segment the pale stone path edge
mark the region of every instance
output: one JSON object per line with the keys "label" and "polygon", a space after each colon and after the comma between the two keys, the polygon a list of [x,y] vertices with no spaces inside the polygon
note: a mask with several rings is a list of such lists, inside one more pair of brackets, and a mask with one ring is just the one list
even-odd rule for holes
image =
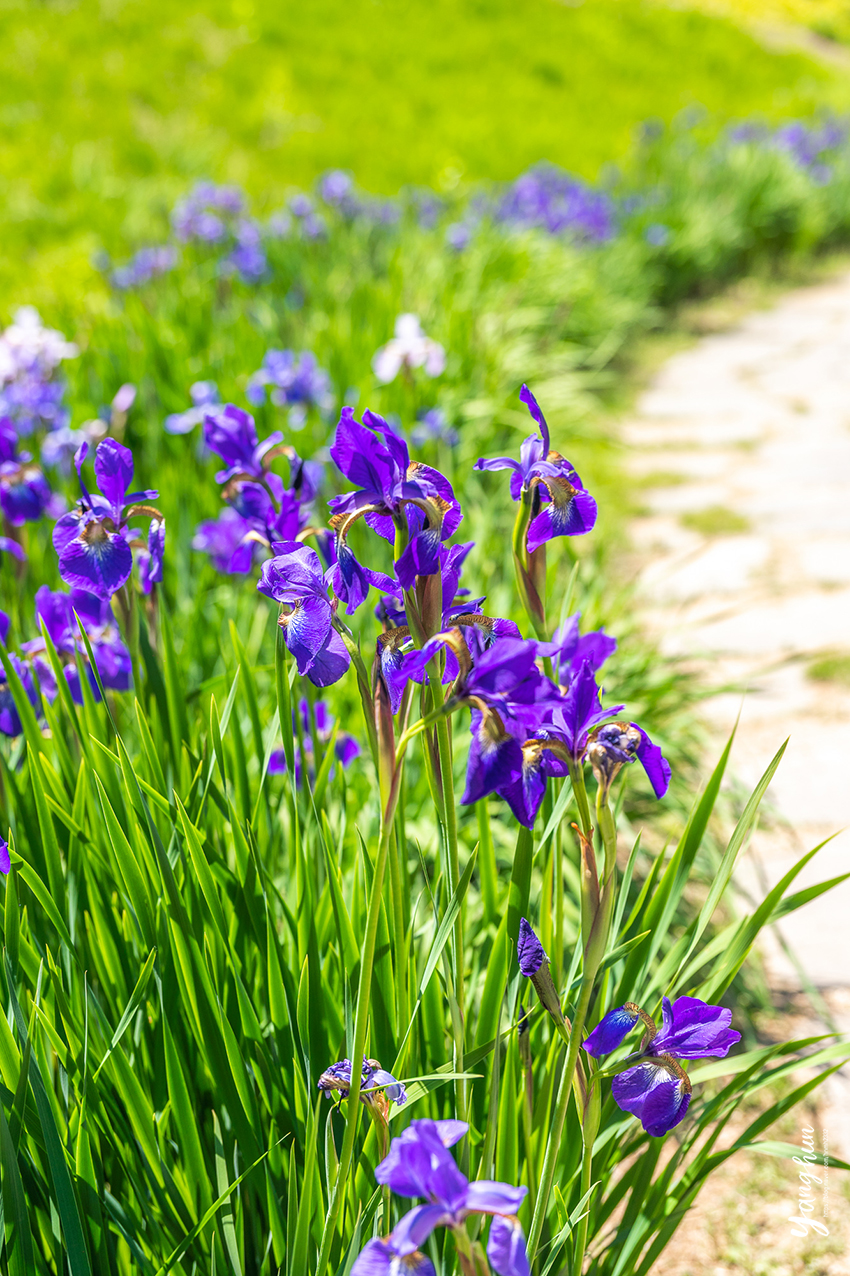
{"label": "pale stone path edge", "polygon": [[[629,469],[646,483],[645,514],[633,522],[632,539],[638,559],[642,620],[667,653],[689,657],[713,686],[743,688],[708,700],[706,712],[719,750],[741,711],[733,758],[734,775],[751,789],[783,740],[789,736],[788,750],[767,795],[774,818],[759,829],[739,869],[738,883],[762,899],[764,881],[773,886],[803,853],[837,832],[793,884],[795,891],[850,871],[850,687],[810,679],[807,666],[823,652],[850,654],[850,275],[788,294],[770,310],[752,314],[730,331],[707,337],[665,363],[622,428]],[[850,1032],[850,880],[781,921],[779,929],[830,1006],[838,1027]],[[837,1154],[850,1157],[850,1068],[828,1090],[831,1143]],[[765,949],[771,983],[793,992],[802,980],[769,934]],[[707,536],[687,525],[687,515],[708,510],[717,529],[732,528],[725,534]]]}

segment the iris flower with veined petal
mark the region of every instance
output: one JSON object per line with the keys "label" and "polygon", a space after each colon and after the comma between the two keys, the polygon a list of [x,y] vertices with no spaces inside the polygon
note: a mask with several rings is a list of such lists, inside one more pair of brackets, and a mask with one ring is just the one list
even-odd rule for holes
{"label": "iris flower with veined petal", "polygon": [[541,657],[551,658],[554,662],[557,681],[563,686],[567,686],[586,662],[595,673],[617,648],[617,641],[602,631],[592,631],[583,635],[579,633],[580,614],[576,613],[556,629],[551,642],[539,642],[537,651]]}
{"label": "iris flower with veined petal", "polygon": [[[417,1119],[393,1141],[388,1155],[375,1169],[377,1182],[387,1185],[398,1195],[414,1198],[423,1196],[427,1203],[414,1208],[400,1222],[393,1234],[415,1235],[417,1248],[438,1225],[460,1230],[468,1215],[478,1213],[514,1219],[528,1191],[526,1187],[490,1180],[469,1181],[447,1151],[467,1133],[468,1126],[462,1121]],[[515,1244],[505,1244],[508,1238],[497,1230],[493,1252],[488,1246],[488,1255],[498,1276],[526,1276],[521,1264],[525,1256],[525,1244],[520,1232]]]}
{"label": "iris flower with veined petal", "polygon": [[[87,591],[73,588],[68,594],[43,586],[36,592],[35,603],[36,622],[43,624],[63,664],[63,672],[75,703],[82,705],[83,696],[77,663],[78,653],[87,669],[94,700],[100,700],[101,695],[94,672],[89,666],[88,655],[79,632],[77,617],[82,624],[91,644],[101,682],[105,688],[121,691],[130,690],[132,667],[130,653],[121,638],[109,603]],[[43,694],[52,702],[57,692],[53,669],[45,656],[46,644],[44,637],[40,636],[22,644],[22,649],[32,660]]]}
{"label": "iris flower with veined petal", "polygon": [[306,674],[316,686],[326,686],[339,680],[350,665],[350,656],[340,635],[333,626],[334,608],[329,596],[327,579],[317,554],[312,548],[294,540],[272,544],[274,557],[263,564],[258,590],[290,609],[281,615],[279,621],[287,647],[295,657],[299,673]]}
{"label": "iris flower with veined petal", "polygon": [[49,486],[40,468],[33,464],[29,452],[17,452],[18,435],[13,424],[8,418],[1,418],[0,423],[0,508],[11,526],[20,526],[29,521],[37,521],[50,505],[52,494]]}
{"label": "iris flower with veined petal", "polygon": [[380,573],[370,571],[359,564],[345,542],[351,526],[359,517],[392,545],[397,537],[394,519],[406,518],[408,543],[396,564],[397,579],[405,591],[413,586],[416,576],[435,575],[440,569],[440,545],[455,532],[461,520],[460,506],[447,479],[432,467],[410,460],[407,444],[379,415],[365,411],[362,424],[356,420],[351,407],[344,407],[330,454],[340,470],[359,489],[330,499],[339,570],[333,584],[338,597],[348,603],[349,614],[364,600],[369,583],[393,593],[376,578],[391,579]]}
{"label": "iris flower with veined petal", "polygon": [[691,1096],[691,1083],[679,1060],[726,1056],[730,1048],[741,1039],[741,1034],[730,1027],[732,1010],[708,1004],[696,998],[681,996],[673,1003],[665,996],[662,1002],[663,1026],[659,1031],[649,1015],[631,1002],[608,1012],[583,1044],[584,1051],[596,1058],[618,1047],[639,1019],[649,1030],[633,1067],[617,1074],[612,1081],[612,1095],[620,1108],[638,1117],[645,1131],[652,1136],[660,1138],[681,1122],[687,1111]]}
{"label": "iris flower with veined petal", "polygon": [[[93,464],[100,494],[91,496],[80,479],[83,496],[75,508],[57,521],[53,533],[53,544],[59,555],[59,572],[63,580],[72,587],[83,589],[103,599],[108,599],[129,580],[133,562],[132,548],[139,543],[127,525],[129,518],[141,515],[163,523],[161,512],[146,504],[137,504],[158,497],[155,489],[128,493],[133,474],[133,458],[130,450],[112,438],[106,438],[97,447]],[[149,541],[148,581],[155,580],[159,572],[164,545],[164,535]],[[75,463],[79,474],[89,446],[85,442],[77,452]]]}
{"label": "iris flower with veined petal", "polygon": [[488,471],[511,469],[510,491],[514,501],[519,501],[525,492],[534,491],[532,515],[527,534],[527,547],[529,554],[554,537],[580,535],[591,531],[596,522],[597,510],[596,501],[584,488],[580,478],[570,463],[559,453],[551,450],[548,426],[536,400],[524,384],[520,396],[539,427],[539,434],[530,434],[521,445],[519,461],[509,457],[479,459],[473,468]]}

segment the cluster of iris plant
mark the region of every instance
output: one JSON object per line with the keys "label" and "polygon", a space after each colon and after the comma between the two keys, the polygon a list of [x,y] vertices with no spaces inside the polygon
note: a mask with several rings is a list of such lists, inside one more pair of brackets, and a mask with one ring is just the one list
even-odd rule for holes
{"label": "cluster of iris plant", "polygon": [[[0,508],[4,523],[0,549],[22,562],[27,558],[24,527],[45,517],[58,518],[68,507],[62,492],[54,491],[43,470],[52,469],[65,476],[70,470],[71,460],[81,446],[100,442],[109,432],[120,437],[137,391],[130,383],[121,386],[109,406],[102,409],[100,417],[84,422],[78,430],[70,428],[70,412],[65,404],[66,385],[61,373],[61,363],[78,355],[78,349],[59,332],[45,326],[34,308],[25,306],[16,312],[13,323],[0,335]],[[34,459],[33,448],[40,452],[40,463]]]}
{"label": "cluster of iris plant", "polygon": [[[92,459],[96,490],[90,492],[82,470],[91,448],[84,440],[74,458],[80,486],[80,499],[55,522],[52,535],[60,577],[69,588],[67,592],[42,586],[36,593],[34,622],[38,635],[21,643],[23,658],[7,656],[37,714],[41,713],[42,697],[51,704],[60,693],[60,677],[75,704],[82,704],[87,693],[99,701],[103,688],[126,692],[137,678],[138,636],[137,593],[149,599],[162,578],[166,523],[160,511],[150,503],[159,495],[154,489],[131,491],[134,468],[131,450],[110,436],[98,443]],[[0,731],[14,738],[23,728],[7,681],[0,682]],[[10,619],[0,612],[0,643],[5,645]],[[147,535],[137,524],[147,522]],[[131,579],[135,568],[138,590]]]}
{"label": "cluster of iris plant", "polygon": [[[517,584],[530,632],[524,635],[513,619],[491,615],[461,582],[472,543],[455,539],[464,517],[450,482],[439,470],[411,457],[408,443],[393,425],[375,413],[343,407],[329,455],[350,489],[330,498],[327,527],[318,515],[318,478],[277,433],[259,443],[251,416],[232,405],[209,411],[203,420],[206,445],[226,463],[217,476],[228,506],[221,519],[200,529],[199,538],[231,570],[248,570],[262,556],[258,589],[276,604],[279,637],[303,676],[322,689],[355,672],[381,795],[381,830],[360,978],[368,990],[374,958],[377,912],[406,749],[419,735],[448,851],[449,888],[458,884],[457,837],[448,718],[467,712],[470,732],[463,805],[497,794],[526,831],[534,828],[551,782],[570,777],[578,818],[575,828],[581,860],[583,964],[580,993],[570,1024],[538,938],[523,920],[517,950],[520,972],[532,980],[567,1047],[527,1248],[516,1214],[527,1188],[494,1182],[468,1182],[447,1149],[466,1134],[464,1087],[459,1087],[457,1121],[416,1121],[388,1147],[390,1108],[407,1100],[402,1083],[365,1055],[368,996],[359,996],[351,1054],[363,1067],[342,1059],[323,1072],[319,1089],[348,1100],[349,1114],[365,1103],[377,1125],[384,1157],[375,1174],[386,1189],[422,1200],[386,1236],[369,1242],[352,1269],[359,1276],[400,1271],[434,1272],[421,1247],[436,1227],[450,1229],[464,1273],[486,1272],[484,1251],[463,1225],[469,1213],[491,1214],[486,1260],[499,1276],[525,1276],[545,1218],[570,1094],[575,1092],[582,1117],[583,1175],[589,1185],[592,1146],[600,1116],[600,1086],[612,1074],[614,1099],[653,1135],[663,1135],[685,1117],[691,1090],[683,1060],[725,1053],[739,1035],[729,1029],[730,1012],[685,997],[664,1005],[660,1032],[647,1012],[632,1004],[607,1013],[585,1041],[583,1031],[599,966],[606,952],[616,892],[616,835],[611,790],[622,770],[639,761],[657,797],[667,792],[671,767],[641,725],[622,717],[623,705],[606,705],[597,675],[617,644],[605,631],[581,633],[577,614],[549,634],[546,616],[546,550],[556,538],[585,535],[595,527],[597,504],[569,460],[552,447],[546,419],[526,386],[520,393],[534,424],[517,457],[481,458],[478,471],[509,471],[509,493],[517,508],[512,547]],[[417,367],[436,357],[419,327],[405,322],[375,361],[397,375],[407,357]],[[306,702],[300,708],[297,780],[311,763],[309,739],[328,738],[322,701],[313,723]],[[369,660],[348,623],[376,590],[374,653]],[[594,1060],[616,1049],[639,1021],[647,1031],[641,1050],[603,1072]],[[348,1115],[340,1158],[339,1181],[344,1183],[352,1158],[355,1120]],[[354,553],[350,531],[361,521],[371,533],[369,553]],[[595,829],[584,775],[588,762],[597,784]],[[282,454],[290,461],[289,487],[270,467]],[[335,1227],[338,1193],[332,1194],[323,1249]]]}
{"label": "cluster of iris plant", "polygon": [[847,123],[834,118],[816,123],[793,120],[773,128],[761,123],[749,122],[733,126],[728,133],[731,143],[753,144],[785,153],[818,185],[825,185],[833,178],[832,160],[836,151],[848,139]]}

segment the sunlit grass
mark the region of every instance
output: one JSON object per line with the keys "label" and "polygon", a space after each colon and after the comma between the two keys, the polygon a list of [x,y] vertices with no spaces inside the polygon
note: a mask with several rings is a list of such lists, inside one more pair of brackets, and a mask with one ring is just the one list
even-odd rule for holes
{"label": "sunlit grass", "polygon": [[0,305],[82,296],[98,285],[89,258],[101,243],[115,253],[146,237],[188,182],[200,175],[243,183],[269,207],[331,165],[351,168],[366,188],[393,193],[405,182],[451,188],[457,181],[511,177],[543,157],[591,178],[627,153],[636,127],[649,117],[667,120],[694,103],[727,117],[788,115],[846,95],[834,70],[798,54],[771,53],[734,23],[682,8],[608,0],[573,7],[550,0],[439,0],[435,3],[319,0],[310,5],[259,6],[248,0],[212,0],[202,8],[153,0],[105,4],[82,0],[76,5],[3,6],[0,79],[3,265],[0,269]]}

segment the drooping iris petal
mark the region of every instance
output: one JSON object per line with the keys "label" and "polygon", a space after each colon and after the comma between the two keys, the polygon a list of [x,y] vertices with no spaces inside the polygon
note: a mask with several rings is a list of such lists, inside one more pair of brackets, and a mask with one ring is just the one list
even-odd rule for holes
{"label": "drooping iris petal", "polygon": [[462,804],[468,804],[511,784],[522,774],[522,750],[516,739],[483,715],[479,709],[472,712],[471,730],[472,738],[469,750],[465,791],[461,799]]}
{"label": "drooping iris petal", "polygon": [[161,583],[163,575],[163,564],[166,532],[164,519],[158,520],[152,519],[149,525],[147,553],[144,557],[140,557],[139,572],[143,593],[149,594],[154,584]]}
{"label": "drooping iris petal", "polygon": [[503,1182],[487,1180],[470,1181],[466,1197],[466,1209],[472,1212],[507,1215],[516,1215],[529,1189],[524,1186],[513,1186]]}
{"label": "drooping iris petal", "polygon": [[668,1053],[677,1058],[725,1057],[729,1049],[741,1039],[741,1034],[730,1027],[733,1012],[726,1008],[707,1004],[696,998],[681,996],[673,1004],[664,996],[662,1004],[663,1026],[651,1044],[652,1053]]}
{"label": "drooping iris petal", "polygon": [[[526,828],[533,828],[546,791],[547,776],[552,769],[547,756],[537,744],[529,747],[522,747],[522,765],[520,774],[507,785],[499,788],[498,793],[508,804],[516,819]],[[561,765],[558,774],[566,769]]]}
{"label": "drooping iris petal", "polygon": [[530,1269],[527,1255],[525,1238],[518,1220],[514,1217],[495,1216],[491,1225],[487,1246],[487,1256],[493,1271],[498,1276],[530,1276]]}
{"label": "drooping iris petal", "polygon": [[640,1017],[636,1009],[623,1005],[608,1012],[583,1043],[583,1049],[593,1057],[600,1057],[618,1048]]}
{"label": "drooping iris petal", "polygon": [[4,839],[0,837],[0,873],[7,875],[10,871],[11,867],[11,863],[8,842]]}
{"label": "drooping iris petal", "polygon": [[321,599],[313,596],[309,596],[299,600],[288,615],[281,617],[281,626],[284,630],[287,646],[295,657],[299,673],[304,674],[308,673],[319,652],[323,649],[331,629],[332,614],[329,605]]}
{"label": "drooping iris petal", "polygon": [[330,572],[330,582],[336,596],[347,605],[346,609],[348,614],[353,614],[366,599],[370,587],[374,586],[386,593],[398,593],[398,585],[392,578],[385,574],[363,566],[340,536],[336,545],[337,560]]}
{"label": "drooping iris petal", "polygon": [[637,756],[644,768],[657,798],[663,797],[667,792],[671,776],[671,766],[662,753],[661,748],[653,743],[647,733],[636,724],[630,724],[640,733],[641,739],[637,749]]}
{"label": "drooping iris petal", "polygon": [[117,532],[107,532],[101,524],[90,523],[80,536],[66,545],[59,555],[59,570],[63,580],[73,587],[84,589],[102,598],[108,598],[124,585],[131,574],[133,562],[132,552],[125,538]]}
{"label": "drooping iris petal", "polygon": [[686,1090],[684,1083],[661,1066],[650,1063],[643,1063],[615,1076],[612,1081],[612,1094],[619,1107],[637,1117],[647,1133],[654,1137],[662,1137],[678,1124],[684,1117],[690,1101],[690,1095]]}
{"label": "drooping iris petal", "polygon": [[571,480],[580,481],[574,471],[570,471],[570,478],[552,477],[545,481],[545,486],[550,495],[550,502],[531,522],[528,529],[527,542],[528,551],[532,552],[548,541],[559,536],[573,536],[586,534],[594,528],[597,517],[597,502],[584,488],[576,488]]}
{"label": "drooping iris petal", "polygon": [[455,1119],[449,1118],[434,1121],[437,1136],[445,1148],[450,1148],[459,1142],[467,1133],[469,1129],[468,1123]]}

